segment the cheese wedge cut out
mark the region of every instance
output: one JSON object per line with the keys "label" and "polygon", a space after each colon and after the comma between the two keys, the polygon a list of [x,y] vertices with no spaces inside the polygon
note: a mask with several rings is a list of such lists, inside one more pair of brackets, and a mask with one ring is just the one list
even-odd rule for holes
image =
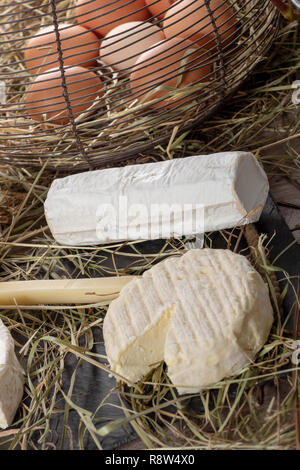
{"label": "cheese wedge cut out", "polygon": [[139,240],[178,237],[218,230],[257,221],[265,204],[269,188],[267,176],[253,155],[246,152],[226,152],[208,155],[200,155],[152,163],[133,165],[81,173],[54,180],[50,188],[44,206],[46,218],[50,229],[57,242],[67,245],[88,245],[127,240]]}
{"label": "cheese wedge cut out", "polygon": [[107,356],[112,370],[129,383],[137,382],[145,375],[160,361],[165,361],[168,367],[168,375],[180,394],[197,392],[203,388],[239,372],[250,363],[267,340],[273,320],[273,312],[268,293],[268,288],[260,275],[244,256],[236,254],[228,250],[203,248],[191,250],[181,256],[171,257],[148,270],[139,278],[134,279],[122,289],[119,297],[111,302],[104,321],[103,330]]}
{"label": "cheese wedge cut out", "polygon": [[12,424],[14,417],[23,395],[24,383],[24,374],[22,369],[15,354],[13,340],[9,331],[0,319],[0,428],[4,429]]}

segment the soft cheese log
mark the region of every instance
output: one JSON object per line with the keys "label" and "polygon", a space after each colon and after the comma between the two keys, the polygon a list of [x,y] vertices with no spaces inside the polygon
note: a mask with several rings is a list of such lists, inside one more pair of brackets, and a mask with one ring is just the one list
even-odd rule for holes
{"label": "soft cheese log", "polygon": [[117,299],[111,302],[104,321],[103,329],[106,352],[112,370],[122,376],[126,382],[136,382],[151,370],[155,363],[164,360],[168,367],[168,375],[180,394],[197,392],[203,388],[238,372],[251,361],[267,339],[273,320],[273,313],[267,287],[260,275],[252,266],[245,257],[225,249],[193,249],[180,257],[172,257],[156,265],[125,286]]}
{"label": "soft cheese log", "polygon": [[53,182],[45,202],[45,215],[52,234],[59,243],[67,245],[87,245],[126,240],[166,238],[174,235],[178,237],[222,229],[257,221],[265,203],[269,189],[267,177],[253,155],[245,152],[227,152],[215,154],[195,156],[153,163],[135,165],[117,168],[112,168],[68,176]]}
{"label": "soft cheese log", "polygon": [[24,381],[24,377],[22,369],[15,354],[13,340],[9,331],[0,319],[0,428],[4,429],[11,425],[14,417],[23,395]]}

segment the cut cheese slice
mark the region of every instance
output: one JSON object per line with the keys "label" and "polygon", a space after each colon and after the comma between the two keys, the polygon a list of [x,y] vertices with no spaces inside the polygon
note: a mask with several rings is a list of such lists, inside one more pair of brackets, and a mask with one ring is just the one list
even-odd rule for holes
{"label": "cut cheese slice", "polygon": [[155,363],[164,360],[168,367],[168,375],[180,394],[197,392],[204,387],[215,383],[226,377],[237,373],[253,359],[268,337],[273,320],[273,312],[269,297],[267,286],[259,274],[245,257],[226,250],[205,248],[201,250],[194,249],[179,257],[172,257],[154,266],[140,277],[133,280],[123,288],[118,299],[112,301],[104,321],[103,331],[107,356],[113,371],[117,373],[128,383],[136,382],[149,372]]}
{"label": "cut cheese slice", "polygon": [[24,375],[21,367],[15,354],[14,347],[14,343],[10,333],[1,320],[0,321],[0,428],[4,429],[12,424],[14,417],[23,395],[24,383]]}
{"label": "cut cheese slice", "polygon": [[233,227],[258,220],[267,197],[269,187],[266,175],[252,154],[245,152],[228,152],[209,155],[201,155],[153,163],[141,164],[82,173],[55,180],[52,184],[45,202],[45,215],[52,234],[59,243],[69,245],[99,244],[114,241],[180,237]]}

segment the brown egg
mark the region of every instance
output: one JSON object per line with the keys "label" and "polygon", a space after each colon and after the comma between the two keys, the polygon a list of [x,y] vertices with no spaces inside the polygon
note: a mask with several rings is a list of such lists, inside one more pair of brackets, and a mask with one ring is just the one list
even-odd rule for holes
{"label": "brown egg", "polygon": [[161,40],[165,39],[163,32],[158,26],[148,22],[130,22],[118,26],[110,31],[102,41],[100,49],[100,56],[102,61],[116,70],[123,71],[126,73],[130,73],[132,67],[135,63],[140,54]]}
{"label": "brown egg", "polygon": [[[52,123],[59,124],[67,124],[70,120],[66,101],[63,94],[64,90],[62,82],[61,71],[56,68],[48,71],[44,74],[36,77],[35,81],[30,85],[25,95],[25,105],[27,113],[33,120],[40,121],[48,120]],[[65,73],[66,85],[74,118],[91,106],[95,99],[103,94],[102,89],[102,84],[98,76],[93,72],[82,67],[74,67],[65,69]]]}
{"label": "brown egg", "polygon": [[196,0],[191,3],[190,0],[180,0],[170,7],[165,17],[163,24],[164,33],[167,38],[176,37],[183,37],[192,41],[196,41],[199,45],[215,52],[217,44],[215,26],[217,27],[217,31],[220,38],[221,44],[223,47],[233,40],[233,35],[236,31],[235,24],[235,17],[231,18],[234,13],[228,2],[221,0],[210,0],[210,6],[215,23],[211,19],[207,8],[203,0]]}
{"label": "brown egg", "polygon": [[[61,45],[64,64],[69,66],[78,65],[82,65],[85,67],[92,67],[96,65],[96,58],[98,57],[99,41],[98,37],[92,32],[81,26],[63,23],[59,25],[59,33],[61,40]],[[30,38],[26,45],[26,49],[24,52],[25,64],[29,72],[33,74],[38,74],[50,69],[59,66],[58,50],[54,26],[48,26],[39,30],[34,37]]]}
{"label": "brown egg", "polygon": [[[198,52],[190,41],[179,38],[173,38],[173,39],[161,41],[155,47],[144,52],[137,61],[130,76],[130,84],[133,97],[143,102],[168,96],[168,89],[159,89],[154,91],[156,87],[161,87],[182,88],[192,83],[198,82],[209,81],[210,77],[211,68],[208,62],[208,55]],[[188,95],[181,99],[175,101],[170,98],[149,105],[154,108],[160,108],[164,107],[171,108],[186,101],[192,100],[192,96]]]}
{"label": "brown egg", "polygon": [[133,21],[142,21],[147,20],[150,16],[145,4],[144,0],[93,0],[76,0],[76,8],[77,22],[88,28],[94,29],[102,38],[113,28],[120,24],[127,23]]}
{"label": "brown egg", "polygon": [[163,19],[166,13],[168,8],[173,4],[175,0],[145,0],[147,7],[150,12],[152,16],[156,16],[159,20]]}

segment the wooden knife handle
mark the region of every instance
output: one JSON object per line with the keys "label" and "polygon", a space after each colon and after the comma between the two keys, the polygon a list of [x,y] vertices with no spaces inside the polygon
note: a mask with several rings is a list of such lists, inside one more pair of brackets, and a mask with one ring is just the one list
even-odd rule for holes
{"label": "wooden knife handle", "polygon": [[59,304],[86,304],[112,300],[118,296],[122,288],[136,276],[123,276],[119,277],[114,277],[91,278],[77,279],[47,280],[11,281],[0,282],[0,305],[20,305]]}

